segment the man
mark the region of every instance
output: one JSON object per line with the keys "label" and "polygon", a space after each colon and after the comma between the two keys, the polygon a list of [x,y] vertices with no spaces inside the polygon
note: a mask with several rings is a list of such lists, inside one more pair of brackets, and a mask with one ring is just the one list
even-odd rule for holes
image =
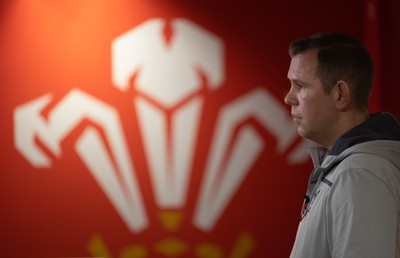
{"label": "man", "polygon": [[368,103],[373,81],[373,65],[370,55],[360,43],[351,37],[336,33],[323,33],[291,42],[289,50],[291,61],[287,76],[291,84],[290,90],[285,98],[285,103],[291,106],[291,113],[299,134],[315,142],[321,146],[308,149],[314,164],[314,169],[310,177],[301,220],[291,254],[292,258],[358,257],[362,258],[375,257],[383,258],[400,257],[400,124],[388,113],[368,114]]}

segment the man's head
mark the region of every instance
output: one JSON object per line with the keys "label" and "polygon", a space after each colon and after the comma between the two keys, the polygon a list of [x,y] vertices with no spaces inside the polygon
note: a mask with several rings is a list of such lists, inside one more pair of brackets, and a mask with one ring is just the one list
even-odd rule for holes
{"label": "man's head", "polygon": [[346,81],[351,88],[352,100],[359,111],[364,111],[368,109],[369,97],[372,89],[373,81],[373,63],[369,54],[359,41],[347,35],[336,33],[320,33],[307,38],[298,39],[291,43],[289,49],[289,53],[291,57],[311,49],[317,49],[318,68],[317,73],[324,88],[325,93],[329,93],[336,83],[340,80]]}
{"label": "man's head", "polygon": [[368,100],[372,86],[373,74],[373,66],[372,61],[368,53],[359,42],[349,36],[333,33],[324,33],[291,42],[289,50],[291,61],[288,73],[288,78],[291,83],[291,88],[285,98],[285,103],[291,106],[291,112],[299,134],[304,137],[330,148],[337,138],[345,132],[365,120],[368,115]]}

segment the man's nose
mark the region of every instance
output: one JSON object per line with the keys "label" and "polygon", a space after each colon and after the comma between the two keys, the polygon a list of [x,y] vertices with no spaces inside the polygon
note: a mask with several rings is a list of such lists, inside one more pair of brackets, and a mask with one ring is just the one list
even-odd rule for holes
{"label": "man's nose", "polygon": [[291,89],[287,94],[284,99],[284,102],[289,105],[296,105],[297,102],[295,96],[294,98],[293,93]]}

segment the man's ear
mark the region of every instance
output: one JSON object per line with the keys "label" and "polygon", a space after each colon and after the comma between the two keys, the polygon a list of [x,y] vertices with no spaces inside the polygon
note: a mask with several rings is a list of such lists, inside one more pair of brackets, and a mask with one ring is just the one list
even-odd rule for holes
{"label": "man's ear", "polygon": [[338,110],[342,110],[346,109],[349,106],[350,102],[351,92],[350,85],[346,82],[341,80],[339,81],[338,81],[334,88],[335,90],[336,106]]}

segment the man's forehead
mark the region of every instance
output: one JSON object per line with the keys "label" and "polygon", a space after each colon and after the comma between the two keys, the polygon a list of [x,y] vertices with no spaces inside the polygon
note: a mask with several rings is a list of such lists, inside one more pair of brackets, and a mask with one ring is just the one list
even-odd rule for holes
{"label": "man's forehead", "polygon": [[292,57],[290,64],[290,66],[288,72],[288,78],[291,79],[296,79],[297,76],[305,74],[316,74],[317,66],[318,66],[317,57],[317,50],[312,49],[314,50],[308,50],[304,52],[298,54]]}

